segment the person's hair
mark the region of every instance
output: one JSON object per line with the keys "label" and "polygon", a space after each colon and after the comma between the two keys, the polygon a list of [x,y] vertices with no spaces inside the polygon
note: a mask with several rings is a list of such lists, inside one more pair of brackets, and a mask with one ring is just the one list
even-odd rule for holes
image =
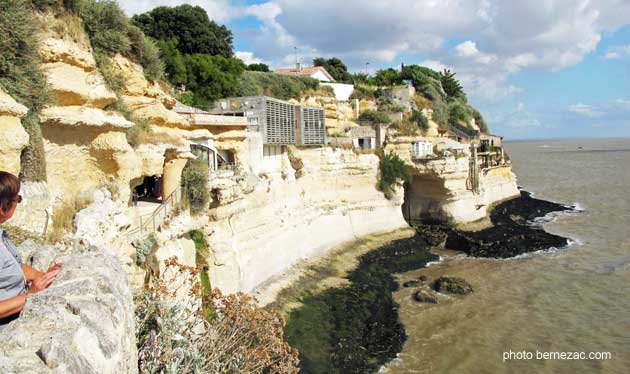
{"label": "person's hair", "polygon": [[20,181],[17,177],[10,173],[4,171],[0,171],[0,207],[3,211],[7,211],[11,208],[12,202],[18,194],[21,186]]}

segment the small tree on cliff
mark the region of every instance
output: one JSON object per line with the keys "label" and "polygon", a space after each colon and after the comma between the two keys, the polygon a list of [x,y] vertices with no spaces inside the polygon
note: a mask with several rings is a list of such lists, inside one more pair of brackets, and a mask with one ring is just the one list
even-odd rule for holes
{"label": "small tree on cliff", "polygon": [[191,213],[194,215],[202,212],[208,208],[210,196],[207,186],[209,171],[208,167],[205,161],[199,158],[193,160],[189,160],[182,173],[182,191],[184,200],[189,205]]}
{"label": "small tree on cliff", "polygon": [[386,198],[390,199],[394,196],[394,192],[393,188],[394,184],[400,181],[407,182],[410,180],[410,176],[407,170],[407,165],[396,153],[391,152],[389,153],[382,153],[380,156],[380,168],[381,174],[380,176],[379,187],[384,193]]}

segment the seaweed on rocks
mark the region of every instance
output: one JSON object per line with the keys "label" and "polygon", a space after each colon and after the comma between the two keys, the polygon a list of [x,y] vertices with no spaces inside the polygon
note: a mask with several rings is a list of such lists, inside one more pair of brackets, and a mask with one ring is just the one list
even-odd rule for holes
{"label": "seaweed on rocks", "polygon": [[435,238],[440,232],[447,235],[445,246],[452,249],[460,250],[472,256],[478,257],[507,258],[516,256],[525,253],[548,249],[553,247],[560,248],[568,245],[568,239],[563,237],[546,232],[543,228],[530,224],[537,218],[543,217],[552,212],[572,210],[572,208],[563,205],[534,198],[526,191],[521,191],[521,196],[504,202],[496,206],[490,215],[493,226],[479,231],[465,231],[459,230],[449,225],[420,223],[415,225],[416,230],[421,237]]}
{"label": "seaweed on rocks", "polygon": [[398,314],[398,305],[393,299],[392,293],[399,288],[392,274],[420,268],[438,257],[429,253],[430,246],[417,236],[411,238],[398,240],[360,257],[358,267],[348,275],[349,285],[345,287],[328,289],[319,293],[309,293],[301,298],[302,305],[289,313],[285,334],[286,341],[300,351],[300,368],[303,373],[363,373],[376,372],[380,366],[392,359],[401,351],[406,335]]}

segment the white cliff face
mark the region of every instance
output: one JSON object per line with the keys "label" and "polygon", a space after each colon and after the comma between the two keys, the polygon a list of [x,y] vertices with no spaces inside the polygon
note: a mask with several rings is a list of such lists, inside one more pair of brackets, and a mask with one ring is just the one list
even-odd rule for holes
{"label": "white cliff face", "polygon": [[[256,185],[250,194],[237,194],[238,198],[228,198],[231,194],[225,193],[226,198],[222,204],[210,210],[210,220],[204,228],[211,252],[209,275],[213,287],[218,287],[227,292],[243,291],[250,292],[267,280],[280,275],[299,261],[315,258],[336,245],[372,233],[389,231],[407,226],[400,209],[402,193],[392,200],[387,200],[376,188],[378,173],[378,156],[371,154],[358,155],[346,150],[335,150],[327,147],[298,150],[296,155],[303,163],[302,177],[295,179],[295,171],[287,164],[285,170],[286,180],[266,179]],[[235,184],[234,188],[244,188]]]}

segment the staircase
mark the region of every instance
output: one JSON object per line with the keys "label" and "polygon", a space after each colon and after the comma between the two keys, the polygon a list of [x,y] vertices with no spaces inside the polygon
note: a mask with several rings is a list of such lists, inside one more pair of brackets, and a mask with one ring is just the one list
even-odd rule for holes
{"label": "staircase", "polygon": [[181,205],[181,199],[180,188],[177,188],[150,214],[138,217],[138,218],[125,234],[128,242],[132,242],[136,240],[142,240],[157,231],[167,218],[171,216]]}

